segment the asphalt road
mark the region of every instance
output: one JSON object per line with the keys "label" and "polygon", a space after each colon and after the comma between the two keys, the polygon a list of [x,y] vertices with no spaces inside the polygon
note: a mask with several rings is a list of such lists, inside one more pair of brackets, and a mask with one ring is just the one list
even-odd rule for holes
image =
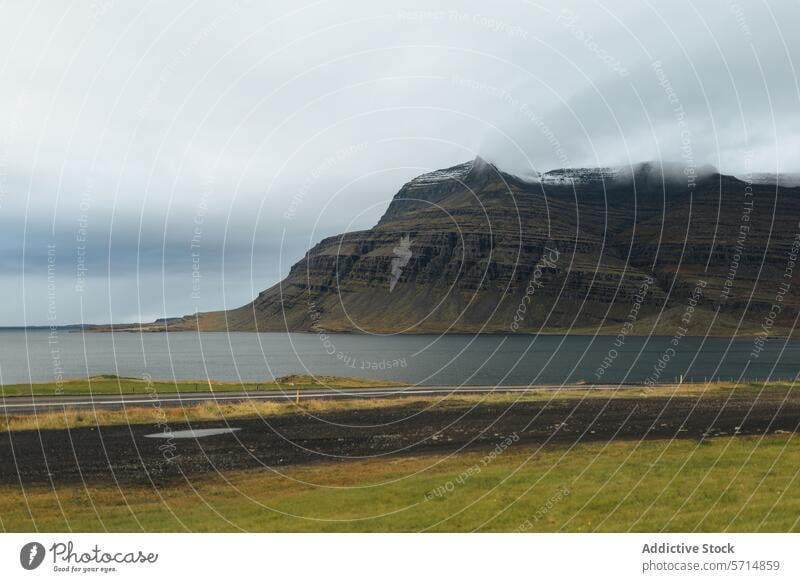
{"label": "asphalt road", "polygon": [[[178,407],[210,401],[225,402],[239,402],[248,400],[263,401],[279,401],[295,400],[297,392],[265,391],[201,393],[135,394],[103,394],[84,396],[73,395],[22,397],[6,397],[0,400],[0,414],[17,414],[68,408],[81,409],[115,409],[153,405]],[[575,389],[617,389],[617,385],[543,385],[533,387],[525,386],[415,386],[384,388],[312,389],[299,390],[299,399],[349,399],[398,398],[418,396],[441,396],[452,394],[519,393]],[[642,388],[636,384],[624,388]]]}

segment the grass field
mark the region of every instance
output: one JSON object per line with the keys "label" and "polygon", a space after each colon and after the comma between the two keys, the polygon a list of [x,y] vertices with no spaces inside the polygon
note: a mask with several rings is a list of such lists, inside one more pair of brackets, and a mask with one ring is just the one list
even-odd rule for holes
{"label": "grass field", "polygon": [[100,486],[20,489],[9,485],[0,489],[0,529],[7,531],[466,531],[800,531],[800,437],[774,434],[766,437],[723,437],[699,442],[690,440],[598,443],[544,448],[511,448],[489,461],[483,452],[449,457],[410,457],[324,464],[286,469],[282,475],[269,470],[240,472],[196,479],[165,488]]}
{"label": "grass field", "polygon": [[272,381],[243,383],[200,380],[176,381],[153,381],[142,379],[107,375],[81,379],[71,379],[56,383],[17,384],[0,386],[0,396],[47,396],[70,395],[137,394],[157,393],[161,394],[178,393],[244,391],[277,390],[289,390],[331,387],[336,388],[348,388],[398,386],[403,384],[383,380],[320,376],[294,375],[282,377]]}

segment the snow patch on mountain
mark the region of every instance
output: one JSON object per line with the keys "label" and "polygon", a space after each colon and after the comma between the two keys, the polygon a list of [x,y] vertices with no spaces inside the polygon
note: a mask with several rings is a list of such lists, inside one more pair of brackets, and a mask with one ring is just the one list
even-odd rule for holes
{"label": "snow patch on mountain", "polygon": [[543,184],[550,185],[593,184],[601,184],[616,180],[624,175],[623,168],[604,167],[599,168],[566,168],[553,170],[540,175],[540,180]]}

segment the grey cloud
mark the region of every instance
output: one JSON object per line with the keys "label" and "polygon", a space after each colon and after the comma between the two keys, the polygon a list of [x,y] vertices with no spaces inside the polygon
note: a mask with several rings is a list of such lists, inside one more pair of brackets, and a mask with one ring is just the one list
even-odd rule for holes
{"label": "grey cloud", "polygon": [[[0,97],[0,268],[10,293],[26,293],[0,308],[0,324],[46,322],[46,244],[57,244],[59,260],[59,322],[144,319],[245,303],[260,289],[275,283],[306,250],[325,236],[373,225],[403,182],[422,172],[459,163],[480,154],[519,174],[559,167],[628,164],[656,158],[682,163],[688,127],[693,161],[737,173],[745,163],[762,172],[799,171],[800,149],[796,58],[800,42],[791,27],[800,11],[792,2],[655,2],[635,6],[620,0],[605,3],[505,0],[493,3],[447,0],[394,4],[349,0],[341,2],[179,2],[157,5],[91,0],[47,9],[14,2],[0,7],[0,68],[5,88]],[[192,259],[190,243],[201,207],[204,286],[200,302],[190,298]],[[81,296],[70,289],[77,268],[76,237],[86,220],[88,286]],[[664,78],[684,113],[680,124]]]}

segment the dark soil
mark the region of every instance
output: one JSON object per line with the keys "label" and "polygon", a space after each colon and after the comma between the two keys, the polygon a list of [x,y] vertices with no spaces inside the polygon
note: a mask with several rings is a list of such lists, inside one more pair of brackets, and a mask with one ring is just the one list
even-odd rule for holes
{"label": "dark soil", "polygon": [[[440,407],[428,410],[407,406],[376,410],[358,410],[329,413],[317,418],[305,415],[229,420],[229,426],[240,428],[238,432],[195,439],[145,439],[145,435],[164,431],[164,426],[143,425],[0,433],[0,484],[120,483],[163,484],[212,472],[411,454],[415,455],[490,449],[511,436],[514,450],[545,444],[567,444],[593,441],[655,439],[701,439],[727,435],[756,435],[779,432],[797,432],[800,419],[800,400],[735,398],[728,401],[718,396],[712,398],[631,398],[572,400],[518,403],[513,405],[483,405],[474,408]],[[170,424],[171,431],[227,426],[224,421]]]}

